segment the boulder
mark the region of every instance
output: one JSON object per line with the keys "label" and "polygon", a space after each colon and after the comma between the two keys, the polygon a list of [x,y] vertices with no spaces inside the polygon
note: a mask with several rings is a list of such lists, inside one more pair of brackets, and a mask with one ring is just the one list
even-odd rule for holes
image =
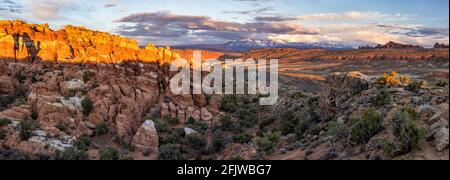
{"label": "boulder", "polygon": [[15,92],[16,88],[18,83],[17,80],[11,77],[5,76],[0,76],[0,94],[10,94]]}
{"label": "boulder", "polygon": [[201,111],[201,119],[204,121],[211,121],[213,117],[213,115],[209,112],[207,108],[202,108]]}
{"label": "boulder", "polygon": [[150,120],[146,120],[142,125],[134,136],[133,139],[132,144],[140,151],[150,151],[150,153],[154,153],[154,154],[158,153],[158,149],[159,143],[157,131],[155,127],[155,126],[154,122]]}

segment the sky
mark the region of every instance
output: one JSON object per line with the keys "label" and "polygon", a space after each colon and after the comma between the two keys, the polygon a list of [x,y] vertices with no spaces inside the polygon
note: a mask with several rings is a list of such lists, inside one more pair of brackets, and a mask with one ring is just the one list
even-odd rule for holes
{"label": "sky", "polygon": [[161,0],[0,0],[0,19],[17,19],[39,24],[47,23],[55,30],[70,24],[119,35],[135,39],[142,45],[151,42],[161,45],[208,44],[224,43],[235,40],[247,39],[313,43],[318,42],[343,44],[356,46],[383,44],[389,41],[419,45],[430,47],[437,42],[449,44],[449,0],[443,0],[313,0]]}

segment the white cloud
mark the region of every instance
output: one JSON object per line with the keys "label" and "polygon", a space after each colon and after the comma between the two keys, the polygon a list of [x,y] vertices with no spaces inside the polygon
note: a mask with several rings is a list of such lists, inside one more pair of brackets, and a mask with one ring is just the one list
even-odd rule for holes
{"label": "white cloud", "polygon": [[405,18],[413,16],[414,15],[403,15],[399,13],[395,14],[386,14],[375,11],[364,12],[358,11],[347,11],[349,12],[337,13],[320,13],[305,15],[298,16],[299,21],[300,20],[307,21],[326,21],[347,20],[361,20],[389,18],[397,18],[395,19]]}
{"label": "white cloud", "polygon": [[33,15],[37,18],[41,20],[49,20],[58,18],[60,15],[60,11],[65,8],[71,7],[71,5],[73,5],[75,1],[73,0],[27,0],[25,1],[26,7],[30,8],[31,11]]}

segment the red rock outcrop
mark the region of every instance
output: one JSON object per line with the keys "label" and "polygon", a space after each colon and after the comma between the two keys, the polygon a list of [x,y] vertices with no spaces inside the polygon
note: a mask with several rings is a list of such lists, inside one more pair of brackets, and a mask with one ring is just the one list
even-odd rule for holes
{"label": "red rock outcrop", "polygon": [[42,25],[32,24],[28,24],[22,21],[14,21],[2,20],[0,23],[0,59],[6,60],[23,61],[29,62],[40,61],[71,63],[110,63],[115,64],[125,62],[170,62],[174,59],[179,57],[179,55],[170,51],[170,48],[157,48],[154,46],[148,46],[144,49],[140,49],[137,41],[102,32],[94,31],[81,27],[67,26],[63,29],[56,31],[51,30],[47,24]]}

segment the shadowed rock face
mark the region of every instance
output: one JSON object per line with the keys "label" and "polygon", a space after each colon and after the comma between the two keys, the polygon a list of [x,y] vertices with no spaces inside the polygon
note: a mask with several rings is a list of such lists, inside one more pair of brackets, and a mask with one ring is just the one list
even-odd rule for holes
{"label": "shadowed rock face", "polygon": [[63,29],[56,31],[51,30],[47,24],[42,25],[28,24],[22,21],[0,21],[0,59],[7,60],[31,62],[38,61],[73,63],[110,63],[115,64],[123,62],[158,62],[162,63],[166,62],[170,62],[174,59],[179,57],[178,54],[171,52],[169,48],[158,48],[149,45],[144,49],[139,48],[138,43],[134,40],[128,39],[102,32],[93,31],[82,27],[67,26]]}

